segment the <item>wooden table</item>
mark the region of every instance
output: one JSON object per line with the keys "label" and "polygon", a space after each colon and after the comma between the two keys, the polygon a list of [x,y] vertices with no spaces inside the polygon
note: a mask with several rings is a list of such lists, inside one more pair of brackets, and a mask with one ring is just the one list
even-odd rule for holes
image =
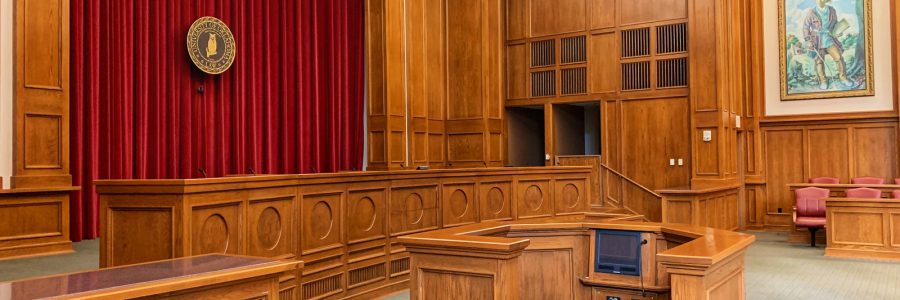
{"label": "wooden table", "polygon": [[[543,219],[483,223],[420,233],[398,238],[411,254],[411,287],[412,299],[608,299],[617,297],[621,299],[744,299],[744,251],[756,239],[753,235],[690,225],[595,220],[589,217],[570,216]],[[648,243],[642,247],[642,277],[594,273],[592,267],[594,229],[638,231]],[[640,291],[641,287],[649,292],[643,297]]]}
{"label": "wooden table", "polygon": [[279,290],[279,277],[286,273],[294,274],[303,262],[288,260],[282,260],[226,255],[205,255],[108,269],[38,278],[4,283],[0,283],[0,299],[5,300],[54,298],[52,299],[129,299],[147,297],[151,299],[293,299],[294,290]]}
{"label": "wooden table", "polygon": [[826,213],[827,245],[825,255],[832,257],[873,259],[880,260],[900,261],[900,200],[890,199],[863,199],[841,198],[826,198]]}

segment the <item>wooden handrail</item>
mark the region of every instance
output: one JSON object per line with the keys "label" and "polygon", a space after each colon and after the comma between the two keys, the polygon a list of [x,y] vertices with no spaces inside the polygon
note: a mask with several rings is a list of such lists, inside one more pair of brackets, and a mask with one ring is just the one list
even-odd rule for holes
{"label": "wooden handrail", "polygon": [[637,187],[661,200],[663,197],[659,194],[652,190],[644,186],[637,182],[602,163],[601,162],[600,166],[605,169],[616,175],[622,179],[628,182]]}

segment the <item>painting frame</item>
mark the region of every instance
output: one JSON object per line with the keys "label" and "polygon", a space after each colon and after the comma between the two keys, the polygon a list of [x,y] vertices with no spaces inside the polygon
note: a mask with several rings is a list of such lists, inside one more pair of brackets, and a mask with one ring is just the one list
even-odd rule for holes
{"label": "painting frame", "polygon": [[866,61],[864,78],[865,82],[865,88],[842,91],[827,91],[815,92],[793,93],[789,92],[788,63],[788,50],[786,38],[788,35],[786,23],[787,21],[786,0],[777,0],[778,6],[778,17],[779,53],[780,57],[779,61],[781,101],[816,100],[840,98],[865,97],[875,96],[873,30],[872,0],[858,0],[863,2],[863,22],[865,25],[860,29],[864,30],[865,44],[864,43]]}

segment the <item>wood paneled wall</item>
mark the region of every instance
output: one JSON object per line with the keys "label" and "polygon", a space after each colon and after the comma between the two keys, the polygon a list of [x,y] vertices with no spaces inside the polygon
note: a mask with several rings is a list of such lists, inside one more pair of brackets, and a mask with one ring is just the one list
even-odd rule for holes
{"label": "wood paneled wall", "polygon": [[65,0],[16,0],[15,5],[15,61],[16,69],[14,109],[15,129],[14,164],[14,175],[11,182],[13,188],[25,188],[67,186],[72,185],[69,169],[69,2]]}
{"label": "wood paneled wall", "polygon": [[839,177],[845,183],[849,183],[851,178],[870,176],[884,178],[888,183],[900,173],[900,153],[898,153],[898,122],[894,120],[873,120],[866,122],[811,124],[766,124],[761,128],[763,156],[765,175],[765,184],[750,184],[745,193],[747,205],[747,224],[753,227],[779,227],[786,230],[792,224],[791,215],[794,202],[794,197],[787,184],[806,182],[809,178],[820,177]]}
{"label": "wood paneled wall", "polygon": [[435,168],[448,168],[502,166],[505,159],[503,117],[503,36],[504,2],[499,0],[367,0],[368,113],[369,168],[373,170],[407,169],[425,165]]}
{"label": "wood paneled wall", "polygon": [[410,264],[407,251],[396,242],[399,236],[491,220],[513,220],[582,214],[590,209],[591,189],[591,169],[586,167],[556,167],[552,168],[491,168],[423,171],[371,172],[305,175],[283,175],[182,180],[97,181],[97,188],[101,202],[101,266],[108,267],[178,257],[211,253],[223,253],[284,258],[299,258],[305,262],[302,277],[302,299],[338,298],[365,295],[371,297],[406,288]]}

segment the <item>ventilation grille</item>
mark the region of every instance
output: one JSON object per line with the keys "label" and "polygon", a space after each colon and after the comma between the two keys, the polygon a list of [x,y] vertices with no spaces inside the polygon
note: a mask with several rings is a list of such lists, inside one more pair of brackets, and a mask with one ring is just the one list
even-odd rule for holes
{"label": "ventilation grille", "polygon": [[294,299],[294,292],[296,288],[292,287],[287,289],[279,291],[279,299]]}
{"label": "ventilation grille", "polygon": [[561,48],[560,52],[561,63],[565,64],[570,63],[575,63],[586,62],[586,36],[578,36],[576,37],[565,38],[561,40]]}
{"label": "ventilation grille", "polygon": [[621,32],[622,36],[622,58],[646,56],[650,55],[650,28],[639,28],[635,29],[625,30]]}
{"label": "ventilation grille", "polygon": [[341,288],[342,274],[337,274],[332,276],[306,283],[303,286],[302,295],[303,293],[303,299],[318,299],[335,293],[341,292]]}
{"label": "ventilation grille", "polygon": [[532,97],[540,97],[553,96],[556,94],[556,90],[555,71],[549,70],[551,71],[544,71],[536,72],[532,73]]}
{"label": "ventilation grille", "polygon": [[580,68],[565,69],[561,71],[561,94],[566,95],[583,94],[587,93],[587,72],[586,68],[582,67]]}
{"label": "ventilation grille", "polygon": [[394,260],[390,262],[391,266],[390,267],[391,275],[394,276],[399,275],[403,273],[409,272],[410,268],[410,265],[409,258],[402,258],[404,259]]}
{"label": "ventilation grille", "polygon": [[686,87],[688,79],[687,80],[688,73],[687,58],[676,58],[678,59],[657,60],[657,85],[659,88],[678,87]]}
{"label": "ventilation grille", "polygon": [[537,41],[532,43],[532,67],[537,67],[550,66],[555,64],[555,57],[554,40],[545,40],[543,41]]}
{"label": "ventilation grille", "polygon": [[622,91],[644,90],[650,88],[650,64],[649,60],[644,62],[638,62],[622,64]]}
{"label": "ventilation grille", "polygon": [[687,36],[686,32],[687,26],[684,22],[678,24],[666,25],[657,27],[657,54],[664,54],[686,52],[687,48]]}
{"label": "ventilation grille", "polygon": [[358,269],[351,270],[349,273],[349,282],[348,284],[350,288],[354,288],[354,287],[385,278],[385,267],[384,263],[374,265]]}

